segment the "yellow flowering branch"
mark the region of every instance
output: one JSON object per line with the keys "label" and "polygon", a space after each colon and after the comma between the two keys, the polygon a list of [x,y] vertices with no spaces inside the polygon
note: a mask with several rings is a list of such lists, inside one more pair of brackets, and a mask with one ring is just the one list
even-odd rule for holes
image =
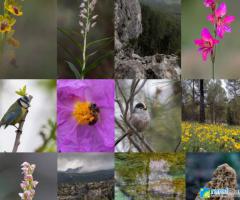
{"label": "yellow flowering branch", "polygon": [[19,42],[15,39],[13,37],[15,30],[14,32],[13,26],[15,25],[16,21],[16,17],[22,16],[23,14],[22,7],[19,1],[20,0],[4,0],[0,5],[0,63],[2,60],[2,56],[4,48],[6,41],[11,45],[15,47],[19,47]]}

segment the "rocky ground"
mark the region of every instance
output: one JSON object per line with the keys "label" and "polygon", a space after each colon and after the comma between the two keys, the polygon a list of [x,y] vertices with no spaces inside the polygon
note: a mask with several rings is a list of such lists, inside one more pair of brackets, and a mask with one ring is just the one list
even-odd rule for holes
{"label": "rocky ground", "polygon": [[84,183],[73,184],[69,184],[65,183],[58,186],[58,200],[113,200],[114,198],[114,180],[109,180],[107,181],[96,182],[88,183],[84,184]]}
{"label": "rocky ground", "polygon": [[181,72],[180,63],[180,58],[175,55],[171,55],[157,54],[150,56],[142,57],[136,54],[130,44],[132,40],[136,40],[142,32],[142,21],[141,8],[140,4],[138,0],[116,0],[115,3],[115,68],[115,78],[120,79],[129,79],[133,78],[142,79],[160,79],[164,78],[171,79],[180,79]]}

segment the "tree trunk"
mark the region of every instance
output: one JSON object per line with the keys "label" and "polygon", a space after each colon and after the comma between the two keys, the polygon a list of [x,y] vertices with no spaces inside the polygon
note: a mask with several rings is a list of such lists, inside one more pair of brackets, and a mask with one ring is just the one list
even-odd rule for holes
{"label": "tree trunk", "polygon": [[205,111],[204,96],[204,81],[202,78],[200,81],[200,123],[205,123]]}
{"label": "tree trunk", "polygon": [[195,117],[194,112],[195,114],[194,110],[195,106],[195,82],[196,81],[192,80],[193,81],[192,94],[192,117],[191,117],[193,122],[194,120],[195,122]]}

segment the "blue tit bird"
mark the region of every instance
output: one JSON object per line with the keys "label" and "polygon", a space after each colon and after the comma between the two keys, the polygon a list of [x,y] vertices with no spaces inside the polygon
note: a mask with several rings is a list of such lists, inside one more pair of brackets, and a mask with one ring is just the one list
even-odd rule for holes
{"label": "blue tit bird", "polygon": [[7,128],[10,125],[12,125],[16,127],[17,128],[15,125],[18,123],[20,123],[23,119],[30,106],[30,104],[32,97],[31,95],[27,96],[24,96],[20,98],[14,103],[11,106],[7,111],[3,117],[0,122],[0,129],[1,127],[2,126],[6,126],[3,128]]}

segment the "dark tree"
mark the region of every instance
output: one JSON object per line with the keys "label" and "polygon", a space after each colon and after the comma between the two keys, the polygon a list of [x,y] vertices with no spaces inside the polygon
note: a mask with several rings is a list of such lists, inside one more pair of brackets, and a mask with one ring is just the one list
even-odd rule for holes
{"label": "dark tree", "polygon": [[204,81],[202,78],[200,81],[200,123],[204,123],[205,121],[205,111],[204,96]]}

